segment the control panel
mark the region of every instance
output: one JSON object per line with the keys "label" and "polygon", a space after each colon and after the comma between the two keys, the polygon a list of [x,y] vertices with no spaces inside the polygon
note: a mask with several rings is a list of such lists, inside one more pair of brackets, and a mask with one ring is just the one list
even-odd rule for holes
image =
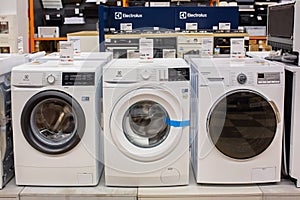
{"label": "control panel", "polygon": [[63,72],[62,75],[62,85],[65,86],[72,86],[76,85],[83,86],[91,86],[95,85],[95,73],[93,72]]}
{"label": "control panel", "polygon": [[189,68],[169,68],[168,71],[168,81],[189,81],[190,79],[190,75]]}
{"label": "control panel", "polygon": [[257,84],[280,84],[280,72],[266,72],[264,73],[257,73]]}

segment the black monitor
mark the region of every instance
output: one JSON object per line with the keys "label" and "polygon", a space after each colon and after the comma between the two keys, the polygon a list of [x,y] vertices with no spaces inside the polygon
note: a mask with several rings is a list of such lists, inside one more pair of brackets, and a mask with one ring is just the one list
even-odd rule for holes
{"label": "black monitor", "polygon": [[292,39],[293,38],[294,26],[294,3],[289,3],[291,4],[283,4],[279,6],[270,6],[268,12],[268,36],[275,37],[279,37],[283,38]]}

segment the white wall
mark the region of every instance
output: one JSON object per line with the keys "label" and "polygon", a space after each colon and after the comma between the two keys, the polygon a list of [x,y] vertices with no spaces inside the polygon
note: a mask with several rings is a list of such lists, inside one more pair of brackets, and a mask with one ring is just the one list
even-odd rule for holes
{"label": "white wall", "polygon": [[23,37],[23,47],[24,53],[28,53],[28,32],[29,28],[28,26],[29,22],[28,15],[28,0],[0,0],[0,15],[17,15],[17,25],[16,23],[17,28],[16,41],[20,36]]}
{"label": "white wall", "polygon": [[[17,0],[4,0],[0,0],[0,14],[3,15],[13,15],[17,13]],[[22,2],[23,1],[29,1],[27,0],[18,0],[18,1]]]}

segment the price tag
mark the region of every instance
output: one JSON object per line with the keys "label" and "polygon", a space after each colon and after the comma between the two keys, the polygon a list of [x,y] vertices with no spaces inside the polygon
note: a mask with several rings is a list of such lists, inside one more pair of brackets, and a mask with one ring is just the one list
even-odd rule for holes
{"label": "price tag", "polygon": [[132,23],[120,23],[120,29],[121,31],[132,32]]}
{"label": "price tag", "polygon": [[60,64],[73,64],[74,52],[74,43],[70,41],[61,41],[59,42],[60,46]]}
{"label": "price tag", "polygon": [[230,43],[231,43],[230,50],[230,57],[233,58],[244,58],[245,56],[245,55],[244,38],[231,38]]}
{"label": "price tag", "polygon": [[197,31],[198,29],[198,23],[186,23],[186,30],[193,31]]}
{"label": "price tag", "polygon": [[145,58],[153,58],[153,39],[141,38],[139,42],[140,50],[140,55]]}
{"label": "price tag", "polygon": [[229,30],[230,32],[231,24],[232,23],[219,23],[219,30]]}
{"label": "price tag", "polygon": [[70,36],[69,38],[68,36],[68,41],[73,42],[74,53],[80,53],[80,37],[78,36]]}

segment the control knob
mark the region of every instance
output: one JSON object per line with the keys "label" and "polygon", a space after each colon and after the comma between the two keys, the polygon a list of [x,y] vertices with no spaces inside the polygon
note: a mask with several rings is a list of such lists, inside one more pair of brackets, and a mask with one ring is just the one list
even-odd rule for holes
{"label": "control knob", "polygon": [[247,80],[247,76],[245,74],[241,73],[237,76],[237,79],[238,83],[243,84],[245,84]]}
{"label": "control knob", "polygon": [[52,74],[48,76],[47,77],[47,82],[50,84],[54,84],[55,82],[55,78]]}
{"label": "control knob", "polygon": [[150,71],[146,69],[141,72],[141,76],[143,80],[148,80],[151,76],[151,71]]}

